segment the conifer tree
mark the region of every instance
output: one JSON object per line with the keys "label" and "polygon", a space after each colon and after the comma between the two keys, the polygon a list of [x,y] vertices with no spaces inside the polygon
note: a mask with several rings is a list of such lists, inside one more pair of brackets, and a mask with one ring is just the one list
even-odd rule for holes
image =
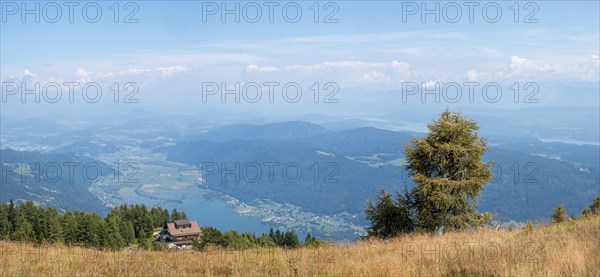
{"label": "conifer tree", "polygon": [[553,223],[559,223],[564,222],[569,220],[569,217],[567,212],[565,208],[562,204],[559,204],[554,210],[552,215]]}
{"label": "conifer tree", "polygon": [[61,225],[60,221],[60,217],[57,211],[53,208],[50,208],[46,210],[47,225],[47,241],[51,243],[60,242],[64,241],[63,240],[63,234]]}
{"label": "conifer tree", "polygon": [[0,208],[0,238],[7,238],[10,233],[12,229],[11,223],[9,219],[9,206],[7,205],[1,205]]}
{"label": "conifer tree", "polygon": [[594,198],[594,202],[589,206],[584,209],[582,213],[582,217],[590,216],[591,215],[600,214],[600,196],[598,196]]}
{"label": "conifer tree", "polygon": [[365,212],[367,219],[372,223],[367,229],[368,236],[376,236],[382,238],[389,238],[395,236],[400,233],[406,233],[412,231],[413,225],[411,214],[410,200],[408,195],[402,195],[398,194],[398,202],[393,201],[391,194],[385,190],[381,190],[380,194],[376,198],[375,205],[369,201],[367,203],[368,206]]}
{"label": "conifer tree", "polygon": [[425,138],[413,138],[412,144],[405,147],[407,167],[415,186],[411,192],[412,204],[415,211],[415,224],[418,228],[429,231],[435,231],[441,229],[449,229],[454,230],[483,225],[491,216],[477,212],[475,199],[483,188],[485,184],[491,180],[492,176],[490,168],[494,163],[483,163],[483,155],[487,150],[487,141],[479,137],[476,131],[480,128],[475,121],[464,117],[461,113],[445,110],[438,119],[428,126],[429,132]]}
{"label": "conifer tree", "polygon": [[23,212],[18,212],[15,219],[16,223],[15,225],[16,227],[14,231],[10,235],[10,239],[20,241],[33,241],[35,238],[35,233],[33,227],[29,222],[25,216]]}

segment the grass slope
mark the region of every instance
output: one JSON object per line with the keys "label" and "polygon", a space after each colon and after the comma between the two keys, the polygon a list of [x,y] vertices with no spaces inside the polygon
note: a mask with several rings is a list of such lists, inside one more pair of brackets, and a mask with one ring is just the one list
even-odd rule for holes
{"label": "grass slope", "polygon": [[419,234],[403,236],[390,241],[362,241],[352,245],[329,245],[313,249],[305,248],[290,250],[280,249],[255,249],[243,251],[231,251],[215,249],[202,252],[100,251],[76,247],[68,248],[56,245],[36,248],[31,245],[0,241],[0,276],[26,275],[31,276],[79,276],[83,275],[136,276],[190,275],[213,276],[263,276],[267,275],[300,276],[514,276],[600,276],[600,215],[556,225],[544,226],[531,230],[504,230],[482,229],[470,232],[450,233],[442,235],[429,235]]}

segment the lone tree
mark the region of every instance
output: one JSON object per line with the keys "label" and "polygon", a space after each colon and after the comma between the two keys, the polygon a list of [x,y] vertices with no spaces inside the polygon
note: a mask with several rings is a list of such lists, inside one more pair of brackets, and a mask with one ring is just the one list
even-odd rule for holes
{"label": "lone tree", "polygon": [[562,204],[559,204],[554,210],[552,215],[553,223],[559,223],[564,222],[569,220],[569,217],[567,212],[565,208]]}
{"label": "lone tree", "polygon": [[491,167],[494,163],[483,163],[483,155],[487,150],[487,142],[475,132],[480,128],[475,121],[467,118],[458,112],[452,112],[447,109],[441,115],[439,119],[428,126],[429,134],[423,138],[413,138],[412,145],[405,146],[405,151],[407,162],[407,169],[415,185],[410,194],[414,211],[414,223],[417,228],[428,231],[434,231],[442,229],[451,230],[457,230],[484,225],[492,215],[478,213],[475,208],[478,204],[474,201],[486,183],[490,181],[492,177]]}
{"label": "lone tree", "polygon": [[407,168],[415,185],[410,191],[406,190],[404,194],[398,193],[396,202],[391,195],[383,189],[377,197],[375,205],[369,201],[365,210],[366,218],[371,222],[371,226],[367,228],[368,235],[386,238],[416,230],[432,231],[447,230],[456,230],[480,226],[489,220],[490,214],[481,214],[476,211],[476,204],[475,200],[486,183],[493,177],[490,168],[494,163],[483,163],[483,155],[487,150],[487,142],[477,136],[478,126],[475,121],[466,118],[459,113],[446,110],[441,115],[439,119],[428,126],[429,134],[423,138],[413,138],[412,145],[405,146],[405,151],[407,162]]}

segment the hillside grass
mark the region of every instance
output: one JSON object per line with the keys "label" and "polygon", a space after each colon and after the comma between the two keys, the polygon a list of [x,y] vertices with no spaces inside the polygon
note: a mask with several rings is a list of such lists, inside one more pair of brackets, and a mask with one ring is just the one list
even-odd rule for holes
{"label": "hillside grass", "polygon": [[443,235],[433,235],[417,234],[404,236],[385,242],[375,240],[358,242],[351,245],[328,245],[317,248],[281,249],[254,249],[242,251],[231,251],[220,249],[208,249],[203,252],[103,251],[85,248],[54,245],[35,247],[29,244],[0,241],[0,276],[79,276],[83,275],[134,276],[198,275],[205,276],[264,276],[268,275],[289,276],[513,276],[600,276],[600,215],[559,224],[538,227],[533,230],[503,230],[483,229],[467,232],[448,233]]}

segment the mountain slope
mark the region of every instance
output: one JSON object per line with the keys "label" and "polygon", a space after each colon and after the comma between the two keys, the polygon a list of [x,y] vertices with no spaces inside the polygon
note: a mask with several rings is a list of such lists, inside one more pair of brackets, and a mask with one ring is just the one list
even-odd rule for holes
{"label": "mountain slope", "polygon": [[89,190],[89,184],[97,178],[96,169],[105,177],[114,172],[104,163],[85,157],[69,154],[45,154],[37,152],[22,152],[3,148],[0,152],[0,161],[2,165],[0,188],[0,202],[6,202],[12,199],[16,201],[31,200],[45,206],[51,206],[61,210],[87,210],[103,213],[107,211],[107,207]]}
{"label": "mountain slope", "polygon": [[[168,153],[168,159],[204,167],[208,164],[217,165],[222,170],[207,178],[208,186],[247,202],[266,198],[299,206],[306,210],[325,215],[334,215],[341,212],[347,212],[357,215],[356,222],[363,223],[362,214],[365,200],[373,197],[379,189],[400,190],[413,185],[402,166],[404,145],[410,142],[412,133],[397,132],[366,127],[337,132],[328,132],[311,136],[297,136],[293,139],[281,140],[281,136],[277,135],[271,139],[251,140],[234,140],[181,142],[162,150]],[[492,212],[501,220],[531,220],[547,218],[557,203],[562,203],[573,213],[579,213],[594,196],[600,194],[598,163],[592,163],[591,159],[598,150],[597,146],[580,147],[557,143],[548,144],[537,140],[528,140],[528,147],[518,147],[518,140],[504,139],[508,143],[500,144],[520,151],[491,147],[484,160],[496,162],[495,179],[485,187],[479,200],[481,211]],[[243,178],[244,166],[254,174],[253,168],[246,165],[255,163],[261,165],[269,162],[279,163],[278,172],[272,181],[265,176],[267,167],[262,165],[263,176],[252,183]],[[298,163],[304,174],[298,181],[291,182],[280,174],[284,164]],[[223,169],[235,169],[236,162],[239,166],[239,179],[222,178]],[[326,176],[335,170],[336,183],[323,183]],[[266,127],[255,126],[255,129],[246,125],[242,129],[249,133],[256,133]],[[572,161],[563,161],[545,153],[563,154]],[[320,176],[314,180],[314,164],[320,167]],[[240,133],[239,126],[226,128],[233,133]],[[584,151],[579,155],[570,155],[569,151]],[[329,162],[334,167],[324,168]],[[527,149],[539,153],[526,153]]]}

